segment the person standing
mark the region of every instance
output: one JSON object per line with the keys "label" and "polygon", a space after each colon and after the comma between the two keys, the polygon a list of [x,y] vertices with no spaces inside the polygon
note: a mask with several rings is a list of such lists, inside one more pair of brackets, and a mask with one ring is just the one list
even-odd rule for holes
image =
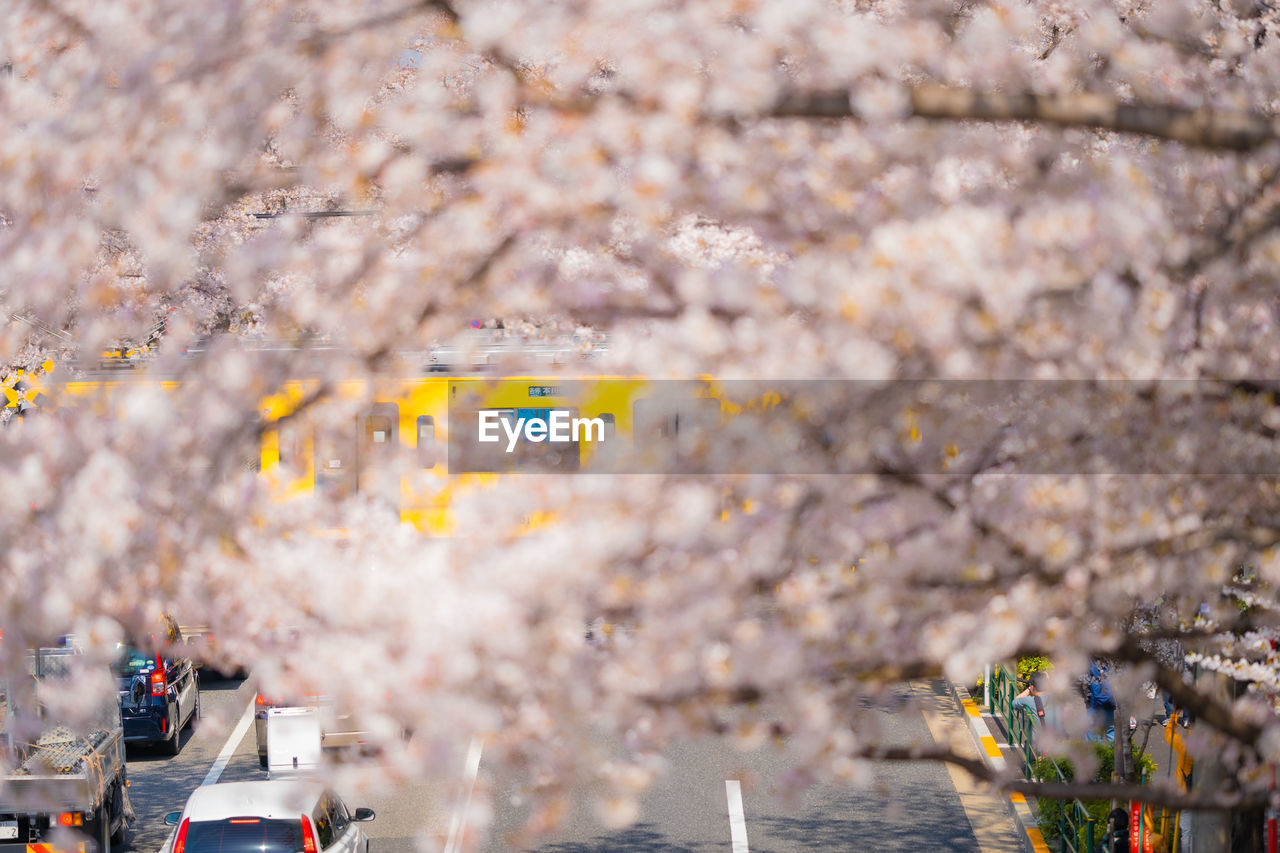
{"label": "person standing", "polygon": [[1038,672],[1032,674],[1027,687],[1016,696],[1012,702],[1013,708],[1021,708],[1034,715],[1042,722],[1045,716],[1045,709],[1043,697],[1044,691],[1044,673]]}
{"label": "person standing", "polygon": [[[1101,740],[1103,736],[1108,742],[1114,740],[1114,730],[1116,705],[1113,692],[1109,683],[1109,667],[1094,660],[1090,666],[1090,671],[1085,684],[1085,701],[1090,717],[1093,731],[1086,738],[1090,740]],[[1100,730],[1105,733],[1102,737],[1096,733]]]}

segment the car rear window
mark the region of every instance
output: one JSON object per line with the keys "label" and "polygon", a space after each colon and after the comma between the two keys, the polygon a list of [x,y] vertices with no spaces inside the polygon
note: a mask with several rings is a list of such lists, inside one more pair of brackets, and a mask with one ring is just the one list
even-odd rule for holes
{"label": "car rear window", "polygon": [[133,647],[125,647],[113,667],[115,673],[119,676],[129,676],[151,667],[154,663],[154,657],[150,657]]}
{"label": "car rear window", "polygon": [[189,824],[184,853],[303,853],[303,842],[301,820],[284,820],[245,817],[213,821],[193,821]]}

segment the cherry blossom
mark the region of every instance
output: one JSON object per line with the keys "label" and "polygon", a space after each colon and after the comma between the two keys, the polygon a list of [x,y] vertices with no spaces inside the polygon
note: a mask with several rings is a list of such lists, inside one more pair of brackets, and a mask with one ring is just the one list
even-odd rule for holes
{"label": "cherry blossom", "polygon": [[[1003,3],[746,0],[587,2],[64,2],[11,4],[0,33],[0,297],[0,380],[42,383],[50,404],[20,419],[5,409],[0,572],[0,667],[21,666],[14,649],[67,632],[144,632],[162,612],[213,628],[228,658],[252,661],[264,691],[316,688],[355,697],[366,660],[407,687],[393,707],[361,695],[371,731],[415,733],[392,772],[421,778],[460,733],[486,737],[485,757],[529,779],[535,829],[551,828],[572,785],[606,780],[601,816],[624,824],[671,740],[714,733],[757,746],[776,725],[799,767],[794,782],[866,780],[880,725],[865,704],[906,678],[973,678],[985,663],[1035,651],[1058,661],[1060,700],[1097,655],[1140,671],[1122,705],[1152,681],[1197,715],[1202,759],[1218,756],[1254,805],[1266,796],[1249,767],[1276,757],[1274,598],[1280,579],[1280,495],[1272,469],[1280,346],[1276,318],[1280,17],[1268,3],[1046,1]],[[597,355],[562,374],[883,382],[890,403],[823,423],[845,456],[808,446],[792,472],[741,468],[714,475],[521,476],[448,494],[457,536],[433,543],[368,494],[279,497],[251,461],[264,433],[260,403],[292,378],[316,379],[298,420],[321,430],[347,424],[371,400],[341,394],[341,381],[405,373],[402,357],[455,341],[473,319],[502,318],[510,342],[568,338]],[[967,408],[956,394],[930,409],[901,395],[913,380],[1022,380],[1032,392]],[[109,391],[69,397],[66,382],[101,377],[101,353],[114,348],[140,357]],[[1250,691],[1205,676],[1191,686],[1157,643],[1169,641]],[[632,765],[602,765],[599,750],[565,747],[588,730],[632,746]],[[324,609],[314,591],[338,583],[351,599],[340,612]]]}

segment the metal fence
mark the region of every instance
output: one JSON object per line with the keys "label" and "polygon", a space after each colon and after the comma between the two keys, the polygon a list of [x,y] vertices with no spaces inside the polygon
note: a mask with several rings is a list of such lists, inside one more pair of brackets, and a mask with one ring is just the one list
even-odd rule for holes
{"label": "metal fence", "polygon": [[[1052,775],[1038,781],[1067,783],[1066,779],[1055,761],[1040,761],[1042,754],[1036,746],[1036,735],[1040,724],[1038,716],[1030,710],[1014,704],[1014,699],[1021,690],[1015,675],[1002,665],[996,665],[992,671],[991,698],[992,712],[999,720],[1022,766],[1024,777],[1030,780],[1037,778],[1037,773]],[[1056,828],[1059,850],[1063,853],[1094,853],[1101,828],[1080,799],[1064,801],[1058,827],[1044,827],[1051,834]]]}

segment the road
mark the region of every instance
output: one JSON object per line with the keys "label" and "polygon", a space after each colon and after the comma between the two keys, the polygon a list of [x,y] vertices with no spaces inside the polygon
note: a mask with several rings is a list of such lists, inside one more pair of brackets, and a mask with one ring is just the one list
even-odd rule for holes
{"label": "road", "polygon": [[[603,831],[591,814],[592,790],[574,803],[554,837],[533,848],[542,853],[634,853],[657,851],[664,853],[784,853],[788,851],[914,851],[928,849],[982,853],[1023,850],[1004,805],[973,788],[964,774],[933,763],[886,763],[877,765],[871,788],[814,787],[796,803],[783,802],[774,780],[790,769],[770,752],[743,753],[712,739],[669,750],[667,774],[642,800],[639,821],[626,831]],[[171,758],[143,748],[129,750],[130,794],[138,817],[126,845],[116,852],[156,853],[169,834],[163,814],[182,809],[188,794],[207,779],[220,754],[224,756],[218,782],[266,778],[259,766],[251,724],[238,739],[231,738],[254,699],[247,682],[205,680],[201,692],[203,718],[186,734],[180,755]],[[442,849],[451,837],[461,842],[461,816],[472,777],[493,795],[494,820],[491,835],[477,844],[456,843],[450,853],[469,849],[495,853],[521,847],[512,840],[529,812],[516,790],[484,764],[482,748],[473,744],[468,757],[459,749],[456,780],[444,791],[422,785],[386,785],[380,790],[342,790],[349,805],[374,807],[378,819],[365,825],[375,853],[408,853],[417,849],[415,839],[423,828],[433,841],[420,849]],[[965,741],[964,724],[941,683],[918,682],[905,688],[921,709],[883,711],[892,743],[926,743],[945,739],[961,748]]]}

